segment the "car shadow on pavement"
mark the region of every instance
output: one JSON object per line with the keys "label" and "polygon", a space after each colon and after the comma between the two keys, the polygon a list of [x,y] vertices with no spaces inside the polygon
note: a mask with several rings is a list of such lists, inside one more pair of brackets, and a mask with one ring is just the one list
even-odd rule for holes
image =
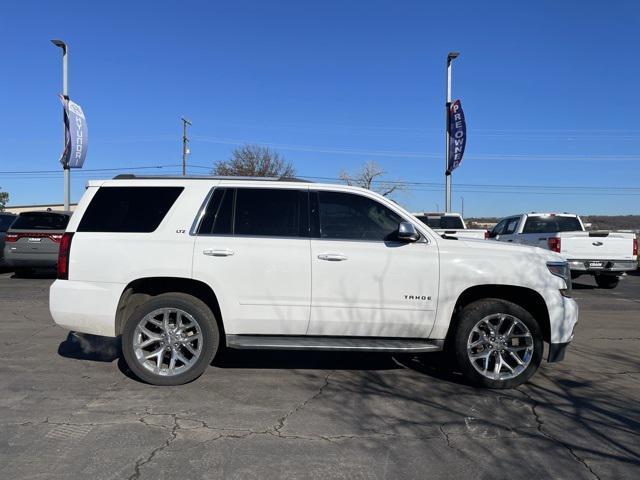
{"label": "car shadow on pavement", "polygon": [[68,358],[100,362],[113,362],[121,357],[121,344],[120,337],[115,338],[70,332],[65,340],[58,346],[58,354],[63,357]]}
{"label": "car shadow on pavement", "polygon": [[236,350],[224,348],[219,353],[211,364],[219,368],[277,369],[292,369],[303,370],[308,369],[327,370],[386,370],[403,368],[394,361],[393,355],[380,353],[348,352],[281,351],[271,350]]}

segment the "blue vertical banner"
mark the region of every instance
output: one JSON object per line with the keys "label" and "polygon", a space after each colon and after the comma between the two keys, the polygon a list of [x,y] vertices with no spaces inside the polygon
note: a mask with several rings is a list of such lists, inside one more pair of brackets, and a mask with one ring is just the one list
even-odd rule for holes
{"label": "blue vertical banner", "polygon": [[448,174],[456,169],[461,163],[464,154],[466,143],[466,125],[464,113],[461,104],[460,100],[456,100],[450,104],[449,113],[449,123],[448,127],[449,131]]}
{"label": "blue vertical banner", "polygon": [[86,119],[82,108],[76,103],[61,95],[60,98],[64,108],[65,140],[65,146],[60,161],[64,165],[68,168],[82,168],[84,162],[86,157],[88,145],[88,132]]}

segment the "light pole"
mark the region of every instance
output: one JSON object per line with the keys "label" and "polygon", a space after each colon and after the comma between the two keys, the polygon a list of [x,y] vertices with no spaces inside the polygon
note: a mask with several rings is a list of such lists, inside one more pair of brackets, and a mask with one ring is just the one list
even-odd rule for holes
{"label": "light pole", "polygon": [[[65,102],[69,101],[68,100],[68,46],[61,40],[55,39],[50,41],[56,46],[62,49],[63,77],[63,90],[62,94]],[[64,179],[64,210],[67,211],[70,209],[70,171],[68,163],[66,161],[63,165]],[[64,125],[64,107],[63,109],[63,150],[66,146],[66,129]]]}
{"label": "light pole", "polygon": [[465,197],[461,196],[461,215],[464,219],[464,198]]}
{"label": "light pole", "polygon": [[445,105],[446,109],[445,118],[445,138],[446,142],[445,153],[445,212],[451,212],[451,173],[449,170],[449,120],[451,100],[452,74],[452,61],[459,56],[459,52],[449,52],[447,56],[446,71],[446,101]]}
{"label": "light pole", "polygon": [[182,117],[181,119],[183,123],[183,138],[182,161],[182,176],[186,176],[186,160],[187,156],[190,152],[189,147],[189,140],[187,136],[187,126],[191,126],[191,122],[186,118]]}

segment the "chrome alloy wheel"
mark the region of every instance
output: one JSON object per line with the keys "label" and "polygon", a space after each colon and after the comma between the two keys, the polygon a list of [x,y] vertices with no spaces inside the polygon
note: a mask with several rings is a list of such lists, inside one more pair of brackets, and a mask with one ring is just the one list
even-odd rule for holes
{"label": "chrome alloy wheel", "polygon": [[200,326],[193,316],[183,310],[175,308],[162,308],[153,311],[142,318],[134,330],[133,347],[136,359],[147,370],[157,375],[166,376],[173,376],[185,372],[195,364],[201,355],[203,338]]}
{"label": "chrome alloy wheel", "polygon": [[467,345],[467,355],[474,368],[482,375],[493,380],[507,380],[517,377],[527,368],[533,356],[534,346],[533,338],[527,326],[519,319],[513,315],[497,313],[485,317],[476,323],[468,338]]}

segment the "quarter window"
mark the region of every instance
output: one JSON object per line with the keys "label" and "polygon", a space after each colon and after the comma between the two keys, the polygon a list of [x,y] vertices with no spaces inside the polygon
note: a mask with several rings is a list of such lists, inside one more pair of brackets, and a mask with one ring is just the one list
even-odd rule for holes
{"label": "quarter window", "polygon": [[381,241],[389,240],[397,230],[402,218],[397,214],[385,206],[364,196],[340,192],[319,191],[319,202],[320,237],[327,239],[339,239]]}
{"label": "quarter window", "polygon": [[97,191],[83,216],[78,228],[78,232],[133,232],[144,233],[153,232],[159,225],[182,191],[184,187],[102,187]]}

